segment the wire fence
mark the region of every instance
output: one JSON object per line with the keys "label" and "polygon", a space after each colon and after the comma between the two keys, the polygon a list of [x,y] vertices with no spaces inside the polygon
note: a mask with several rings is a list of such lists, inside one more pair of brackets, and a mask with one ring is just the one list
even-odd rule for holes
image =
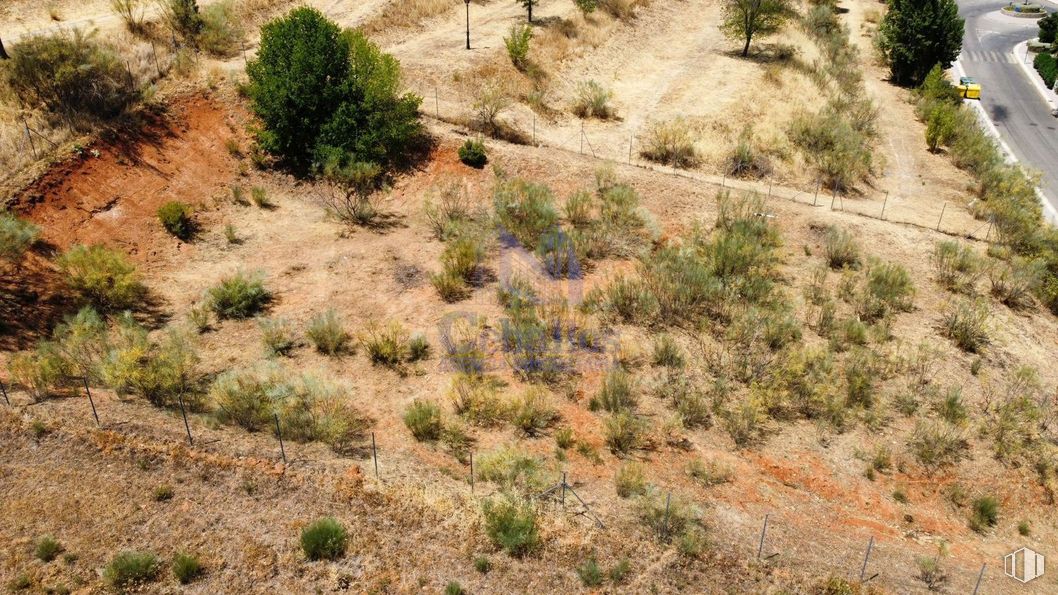
{"label": "wire fence", "polygon": [[[930,197],[925,189],[915,191],[909,184],[890,190],[868,186],[852,192],[842,192],[826,188],[820,181],[801,187],[786,180],[733,178],[720,171],[714,173],[653,162],[642,157],[643,144],[642,131],[634,124],[651,120],[625,116],[630,128],[618,129],[610,125],[585,125],[584,120],[571,124],[554,123],[547,119],[525,111],[501,117],[504,123],[518,131],[530,146],[569,153],[607,163],[622,164],[676,177],[695,180],[721,189],[726,188],[758,193],[766,197],[812,207],[818,211],[832,211],[909,226],[950,236],[983,241],[999,241],[992,221],[977,219],[957,202]],[[477,118],[471,108],[474,100],[457,93],[443,93],[436,87],[414,87],[410,90],[423,97],[422,114],[433,119],[462,127],[468,133],[475,133],[467,126]]]}
{"label": "wire fence", "polygon": [[[1003,575],[987,575],[988,561],[972,574],[964,568],[944,570],[942,561],[936,558],[931,559],[942,571],[929,576],[922,570],[917,576],[898,571],[894,561],[912,561],[911,567],[923,568],[923,557],[909,558],[911,553],[897,542],[877,542],[875,533],[868,533],[863,549],[857,550],[844,541],[838,546],[823,539],[805,540],[801,532],[805,527],[784,522],[784,513],[772,511],[764,514],[757,529],[749,518],[725,529],[734,541],[726,546],[731,553],[759,565],[782,565],[788,560],[793,564],[812,566],[812,573],[819,576],[834,576],[865,584],[882,583],[905,590],[932,590],[925,581],[930,578],[957,591],[978,595],[983,585],[989,585],[998,592],[1011,585]],[[568,470],[562,470],[556,484],[530,496],[541,503],[548,502],[549,510],[580,517],[601,531],[623,531],[604,522],[595,505],[599,490],[604,489],[596,481],[577,485],[570,482]],[[283,439],[282,418],[273,413],[276,444],[274,452],[254,453],[257,459],[282,461],[284,470],[329,471],[310,458],[290,451]],[[84,411],[86,422],[112,432],[134,433],[126,422],[109,420],[115,413],[110,405],[121,405],[121,401],[111,402],[101,415],[86,377],[70,377],[66,380],[83,389],[87,406]],[[182,399],[179,399],[178,435],[183,433],[187,448],[207,453],[225,452],[223,440],[198,441]],[[374,432],[370,432],[370,450],[363,449],[359,458],[372,465],[375,479],[380,487],[388,482],[399,486],[400,478],[391,480],[380,469],[381,454]],[[666,490],[664,515],[654,523],[655,536],[663,542],[674,542],[678,536],[674,533],[677,521],[669,510],[673,493]],[[467,472],[466,485],[472,499],[487,498],[492,494],[476,491],[474,456],[472,450],[465,465]],[[0,378],[0,392],[7,406],[20,410],[38,403],[31,399],[29,403],[14,402],[6,384]],[[715,528],[721,521],[717,515],[708,522]],[[240,452],[230,456],[244,457],[248,453]],[[200,424],[199,429],[208,428],[208,424]],[[883,555],[879,560],[879,544]]]}

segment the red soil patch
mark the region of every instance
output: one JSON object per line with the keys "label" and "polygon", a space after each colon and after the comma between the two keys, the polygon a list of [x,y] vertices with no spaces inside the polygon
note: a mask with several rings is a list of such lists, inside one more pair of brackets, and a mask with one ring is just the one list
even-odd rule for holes
{"label": "red soil patch", "polygon": [[207,97],[194,96],[172,102],[163,115],[145,115],[139,128],[110,133],[74,157],[54,167],[15,197],[13,209],[42,228],[42,240],[63,249],[75,244],[104,244],[119,246],[139,261],[146,261],[159,252],[181,249],[180,243],[166,234],[157,219],[156,212],[162,204],[175,200],[197,206],[228,183],[237,172],[237,160],[228,151],[226,143],[240,136],[242,114],[232,112]]}

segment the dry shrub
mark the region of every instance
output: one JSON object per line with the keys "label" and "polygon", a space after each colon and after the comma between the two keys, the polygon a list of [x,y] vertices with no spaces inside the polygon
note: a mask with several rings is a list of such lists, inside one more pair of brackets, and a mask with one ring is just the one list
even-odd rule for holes
{"label": "dry shrub", "polygon": [[643,148],[639,151],[643,157],[649,160],[678,167],[689,167],[695,165],[699,159],[694,144],[694,139],[687,123],[682,117],[666,122],[655,122],[649,127],[643,142]]}
{"label": "dry shrub", "polygon": [[362,29],[369,34],[380,34],[396,29],[422,26],[424,21],[440,15],[456,6],[451,0],[404,0],[398,3],[386,4],[382,11],[362,25]]}
{"label": "dry shrub", "polygon": [[977,282],[984,271],[983,261],[971,247],[953,240],[947,240],[936,243],[932,258],[938,280],[944,287],[952,291],[973,292]]}
{"label": "dry shrub", "polygon": [[945,335],[953,340],[960,349],[973,353],[977,353],[989,342],[988,321],[991,315],[990,307],[985,300],[961,300],[949,305],[944,314],[942,322],[942,330]]}
{"label": "dry shrub", "polygon": [[613,111],[609,103],[613,96],[613,93],[594,80],[588,80],[577,84],[576,93],[572,108],[574,113],[583,118],[593,118],[608,119],[613,116]]}
{"label": "dry shrub", "polygon": [[598,0],[597,4],[599,8],[611,16],[619,20],[628,20],[634,17],[636,8],[644,2],[641,0]]}

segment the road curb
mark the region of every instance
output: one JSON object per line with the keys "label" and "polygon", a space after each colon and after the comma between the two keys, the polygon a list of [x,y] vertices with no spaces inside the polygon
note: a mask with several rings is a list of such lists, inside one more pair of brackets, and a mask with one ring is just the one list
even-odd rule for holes
{"label": "road curb", "polygon": [[[986,112],[980,100],[964,100],[964,103],[969,102],[977,115],[978,119],[985,127],[986,131],[998,142],[1007,162],[1013,164],[1021,164],[1009,145],[1002,138],[997,127]],[[1042,206],[1044,217],[1050,224],[1058,225],[1058,212],[1037,185],[1035,192]],[[952,67],[958,77],[965,77],[966,73],[960,59],[956,59]]]}

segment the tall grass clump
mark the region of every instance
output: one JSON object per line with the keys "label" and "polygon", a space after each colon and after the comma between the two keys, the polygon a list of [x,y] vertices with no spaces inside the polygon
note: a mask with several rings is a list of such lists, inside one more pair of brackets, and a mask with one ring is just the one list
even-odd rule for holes
{"label": "tall grass clump", "polygon": [[435,403],[417,399],[406,409],[403,419],[405,424],[417,441],[434,441],[440,438],[444,426],[440,408]]}
{"label": "tall grass clump", "polygon": [[318,352],[331,356],[338,355],[349,349],[352,337],[344,328],[337,311],[330,309],[325,312],[314,316],[310,321],[306,331],[307,336]]}
{"label": "tall grass clump", "polygon": [[482,501],[482,512],[485,522],[485,534],[498,546],[514,557],[521,557],[535,550],[540,544],[539,530],[537,526],[537,512],[531,502],[509,495],[500,495]]}
{"label": "tall grass clump", "polygon": [[690,167],[696,164],[698,160],[698,155],[694,145],[694,139],[687,123],[683,118],[678,118],[665,122],[655,122],[649,126],[639,153],[646,159],[675,167]]}
{"label": "tall grass clump", "polygon": [[583,118],[591,118],[608,119],[613,116],[613,111],[609,103],[612,98],[613,93],[594,80],[587,80],[579,83],[576,88],[573,106],[573,112]]}
{"label": "tall grass clump", "polygon": [[301,548],[307,559],[314,561],[321,560],[335,560],[343,556],[347,548],[348,534],[343,525],[333,517],[325,517],[314,522],[303,529],[300,538]]}
{"label": "tall grass clump", "polygon": [[984,533],[997,524],[999,513],[999,503],[993,496],[982,496],[974,500],[971,507],[971,514],[969,522],[970,528],[978,533]]}
{"label": "tall grass clump", "polygon": [[601,409],[611,413],[634,410],[637,400],[637,389],[632,376],[622,368],[616,367],[607,373],[596,397],[592,399],[590,405],[591,409]]}
{"label": "tall grass clump", "polygon": [[832,226],[827,229],[824,248],[826,259],[830,267],[835,269],[850,268],[857,268],[861,262],[861,248],[854,236],[846,230]]}
{"label": "tall grass clump", "polygon": [[990,307],[986,301],[979,299],[977,300],[960,300],[949,304],[942,320],[942,331],[944,335],[953,340],[960,349],[972,353],[978,353],[989,341],[988,321],[991,316]]}
{"label": "tall grass clump", "polygon": [[103,578],[113,588],[121,590],[138,585],[143,585],[154,580],[160,571],[161,563],[153,553],[137,551],[123,551],[115,556],[103,571]]}
{"label": "tall grass clump", "polygon": [[172,564],[172,569],[174,574],[179,582],[184,585],[191,583],[194,579],[202,575],[204,571],[203,566],[198,557],[188,553],[183,552],[179,552],[173,557]]}
{"label": "tall grass clump", "polygon": [[932,258],[938,281],[946,288],[953,291],[972,293],[978,280],[985,270],[981,257],[969,246],[950,239],[936,243]]}

